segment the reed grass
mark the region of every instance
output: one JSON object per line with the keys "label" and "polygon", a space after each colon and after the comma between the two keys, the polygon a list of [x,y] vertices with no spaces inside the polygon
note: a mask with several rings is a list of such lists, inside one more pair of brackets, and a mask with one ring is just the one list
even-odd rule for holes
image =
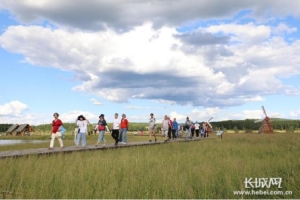
{"label": "reed grass", "polygon": [[[179,198],[183,199],[224,198],[300,198],[300,179],[299,175],[300,169],[300,134],[275,134],[269,135],[247,134],[227,134],[221,139],[205,140],[183,143],[172,143],[161,145],[145,146],[97,151],[76,152],[69,154],[61,154],[46,156],[32,156],[17,158],[8,158],[0,160],[0,175],[1,179],[0,190],[12,192],[4,198],[51,198],[70,198],[91,199],[98,198],[110,199],[127,198],[152,199]],[[233,196],[233,190],[244,190],[244,180],[251,177],[281,177],[283,181],[281,190],[294,192],[289,196]],[[145,137],[137,137],[141,139]]]}

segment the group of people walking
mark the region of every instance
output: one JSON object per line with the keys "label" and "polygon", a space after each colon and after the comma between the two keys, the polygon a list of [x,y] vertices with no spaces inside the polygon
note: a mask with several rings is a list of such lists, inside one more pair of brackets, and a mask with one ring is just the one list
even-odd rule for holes
{"label": "group of people walking", "polygon": [[196,132],[196,136],[198,139],[199,135],[200,134],[202,138],[203,137],[205,138],[209,136],[209,128],[210,128],[207,122],[204,122],[201,124],[196,121],[194,124],[187,116],[183,129],[185,129],[186,135],[185,134],[185,139],[188,139],[190,137],[192,139]]}
{"label": "group of people walking", "polygon": [[[111,130],[111,136],[114,138],[115,142],[115,146],[116,144],[117,146],[120,141],[123,145],[127,143],[127,132],[129,123],[127,119],[125,114],[122,114],[122,118],[120,120],[118,117],[118,113],[115,113],[113,122],[111,125],[110,130],[106,121],[103,114],[100,115],[97,127],[99,132],[99,136],[97,142],[94,146],[98,146],[101,142],[103,142],[103,146],[106,146],[105,131],[109,131]],[[75,142],[76,147],[80,147],[79,146],[81,140],[81,145],[83,148],[86,147],[86,135],[88,127],[88,124],[90,124],[89,120],[87,119],[82,115],[81,115],[76,119],[75,123],[77,127],[77,136]],[[50,145],[49,150],[53,150],[54,142],[55,138],[57,138],[59,142],[61,150],[62,148],[63,150],[63,142],[61,138],[61,133],[59,132],[60,126],[61,128],[63,124],[62,122],[59,118],[58,119],[59,115],[58,113],[54,113],[53,115],[54,119],[52,122],[52,131]]]}
{"label": "group of people walking", "polygon": [[[166,114],[161,124],[161,129],[162,133],[165,137],[164,141],[166,142],[170,140],[176,140],[176,138],[181,137],[180,131],[186,131],[185,137],[186,141],[189,138],[193,139],[195,132],[198,138],[200,133],[202,137],[208,137],[208,123],[204,122],[200,125],[198,122],[194,123],[187,117],[184,125],[180,126],[176,120],[176,118],[171,119]],[[97,126],[99,132],[99,136],[97,142],[94,146],[98,146],[102,141],[104,146],[106,146],[105,131],[110,131],[112,137],[115,141],[114,145],[118,145],[118,143],[127,144],[127,133],[129,125],[129,122],[124,113],[121,119],[118,117],[118,113],[115,113],[113,121],[110,128],[110,130],[103,114],[99,115],[99,120]],[[90,124],[89,120],[82,115],[81,115],[76,119],[75,123],[77,127],[77,136],[75,142],[76,147],[79,147],[80,141],[83,148],[86,147],[86,135],[88,127],[88,124]],[[52,122],[52,131],[50,145],[49,150],[53,149],[55,137],[59,142],[61,150],[63,147],[63,142],[61,138],[61,134],[59,131],[63,124],[59,117],[58,112],[53,114],[54,119]],[[149,122],[149,142],[152,142],[152,137],[154,137],[154,141],[157,142],[156,131],[156,120],[153,113],[151,112]]]}
{"label": "group of people walking", "polygon": [[115,145],[118,145],[119,142],[123,144],[127,144],[128,140],[127,139],[127,134],[129,123],[127,117],[126,119],[126,114],[122,114],[122,118],[120,119],[119,120],[118,113],[115,113],[113,122],[112,122],[110,130],[109,130],[108,125],[104,117],[104,114],[100,114],[98,124],[99,136],[97,141],[98,142],[94,145],[97,146],[102,142],[103,142],[103,146],[106,146],[105,131],[109,131],[111,130],[111,135],[112,137],[115,141]]}
{"label": "group of people walking", "polygon": [[193,123],[189,118],[189,117],[186,118],[186,122],[181,127],[177,122],[175,117],[173,121],[166,115],[165,115],[161,126],[162,134],[165,135],[165,141],[174,140],[176,140],[176,138],[181,137],[180,132],[181,131],[183,132],[185,129],[185,139],[191,138],[192,139],[196,132],[196,137],[199,138],[199,134],[201,134],[201,137],[208,137],[209,127],[208,123],[207,122],[203,122],[201,126],[201,124],[197,122]]}

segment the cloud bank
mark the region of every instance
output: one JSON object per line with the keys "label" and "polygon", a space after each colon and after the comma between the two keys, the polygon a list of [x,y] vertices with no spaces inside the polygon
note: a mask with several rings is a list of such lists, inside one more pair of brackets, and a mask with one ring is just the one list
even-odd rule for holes
{"label": "cloud bank", "polygon": [[[127,1],[60,1],[56,0],[28,1],[3,0],[0,4],[1,10],[8,10],[22,25],[8,27],[0,37],[0,44],[2,48],[10,52],[24,55],[24,61],[40,67],[54,67],[62,70],[74,72],[74,78],[82,83],[73,87],[74,90],[86,93],[94,94],[113,102],[126,102],[130,99],[149,99],[185,105],[201,106],[214,108],[240,105],[250,101],[262,101],[265,95],[285,93],[299,94],[298,90],[282,83],[280,77],[290,77],[300,73],[299,64],[300,42],[297,38],[287,42],[284,36],[297,32],[297,28],[284,23],[270,24],[267,13],[273,17],[291,15],[300,17],[299,1],[247,1],[198,1],[192,0],[160,1],[139,1],[135,0]],[[198,23],[215,19],[215,23],[208,23],[204,26],[178,31],[179,27],[192,26]],[[227,18],[232,18],[248,10],[239,20],[226,22]],[[250,22],[240,23],[241,19],[248,19]],[[92,101],[96,106],[100,103],[94,99]]]}

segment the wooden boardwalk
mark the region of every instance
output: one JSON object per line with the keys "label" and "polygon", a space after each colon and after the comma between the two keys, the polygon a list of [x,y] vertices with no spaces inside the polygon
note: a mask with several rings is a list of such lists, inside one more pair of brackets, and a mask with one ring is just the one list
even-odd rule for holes
{"label": "wooden boardwalk", "polygon": [[187,140],[183,139],[179,139],[166,142],[162,141],[152,142],[144,141],[146,142],[132,142],[125,144],[119,144],[116,146],[113,144],[109,144],[104,147],[101,145],[96,146],[94,145],[89,145],[83,148],[84,147],[78,146],[80,147],[72,146],[68,146],[61,149],[58,147],[52,149],[54,150],[49,150],[48,148],[30,149],[24,150],[6,151],[0,152],[0,158],[18,157],[22,157],[32,155],[48,155],[62,153],[68,153],[85,151],[100,150],[115,149],[122,148],[126,148],[139,146],[152,145],[159,145],[177,142],[188,142],[204,140],[211,139],[216,139],[214,138],[206,138],[200,139],[202,138],[194,138],[193,140],[189,139]]}

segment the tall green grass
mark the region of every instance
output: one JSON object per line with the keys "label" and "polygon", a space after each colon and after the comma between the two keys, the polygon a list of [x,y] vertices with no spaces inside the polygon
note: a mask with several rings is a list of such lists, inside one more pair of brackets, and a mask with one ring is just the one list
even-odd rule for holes
{"label": "tall green grass", "polygon": [[[247,134],[227,134],[223,139],[205,140],[183,143],[170,143],[163,145],[146,146],[98,151],[84,152],[76,152],[69,154],[62,154],[47,156],[33,156],[17,158],[9,158],[0,160],[1,167],[0,172],[0,191],[8,191],[13,192],[5,197],[8,198],[80,198],[84,199],[101,198],[185,198],[300,198],[300,179],[299,175],[300,169],[300,134],[275,134],[269,135]],[[251,177],[256,178],[269,177],[279,177],[283,178],[282,191],[290,190],[294,194],[289,196],[233,196],[233,190],[244,190],[244,180]]]}

